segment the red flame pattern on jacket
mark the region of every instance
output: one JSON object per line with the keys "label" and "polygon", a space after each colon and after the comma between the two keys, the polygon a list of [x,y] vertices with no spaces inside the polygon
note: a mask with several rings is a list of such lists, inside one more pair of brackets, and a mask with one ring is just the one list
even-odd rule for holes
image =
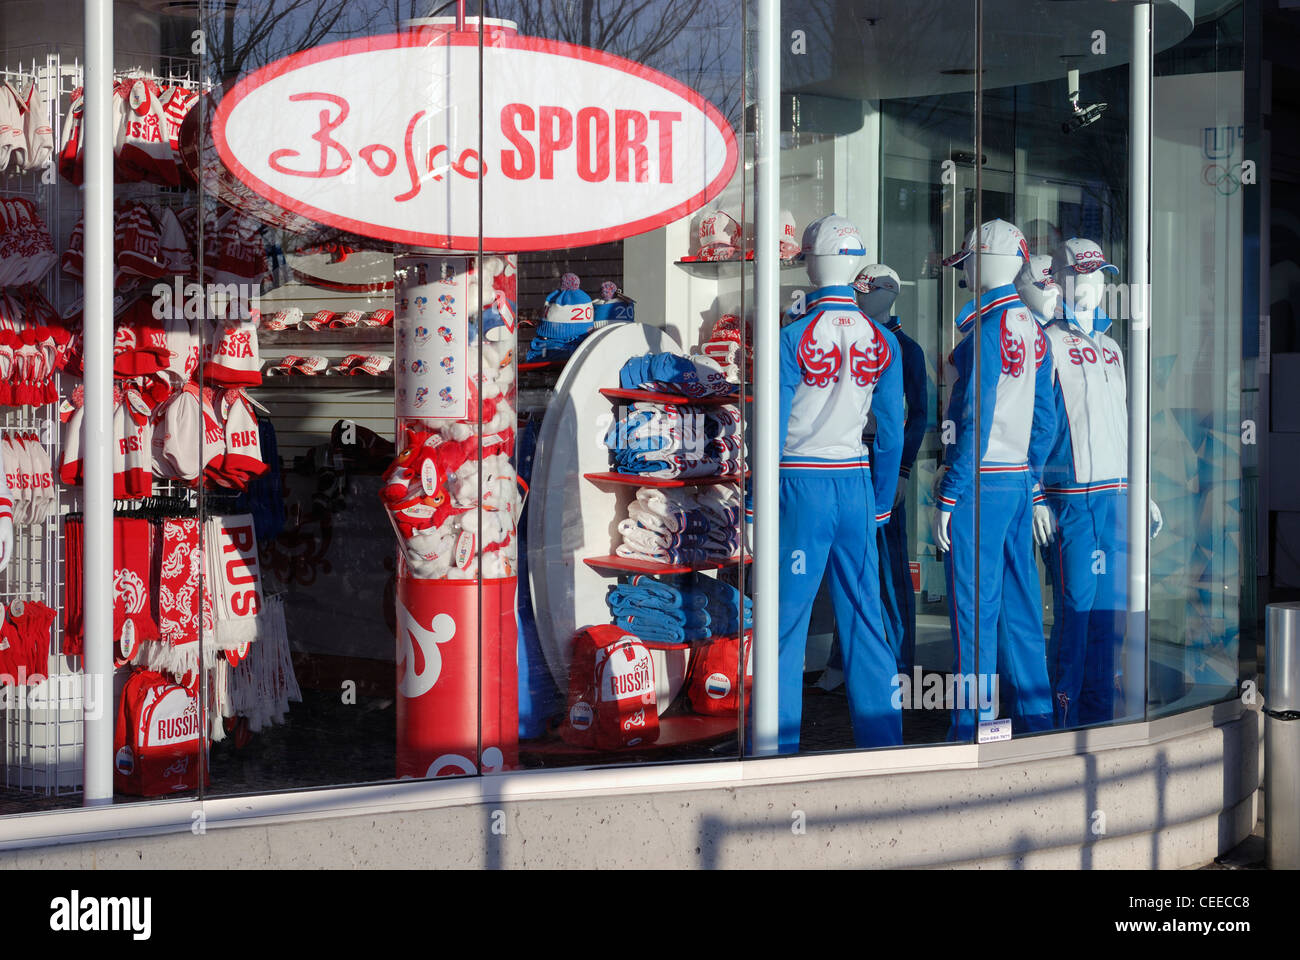
{"label": "red flame pattern on jacket", "polygon": [[797,354],[800,365],[803,371],[803,380],[806,385],[824,388],[833,382],[838,382],[838,375],[842,362],[842,356],[838,344],[833,344],[828,352],[815,338],[816,320],[807,326],[801,338]]}
{"label": "red flame pattern on jacket", "polygon": [[854,343],[850,348],[850,371],[857,385],[863,387],[877,382],[891,360],[891,352],[887,343],[878,331],[873,331],[873,339],[865,351],[859,349],[858,344]]}
{"label": "red flame pattern on jacket", "polygon": [[1008,327],[1004,315],[1001,325],[1001,345],[1002,373],[1014,377],[1019,377],[1024,371],[1026,360],[1026,351],[1023,341],[1014,335]]}

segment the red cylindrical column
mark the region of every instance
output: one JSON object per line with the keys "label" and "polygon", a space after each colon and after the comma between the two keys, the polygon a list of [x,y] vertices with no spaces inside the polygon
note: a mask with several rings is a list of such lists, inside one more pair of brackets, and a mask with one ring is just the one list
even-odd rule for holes
{"label": "red cylindrical column", "polygon": [[482,580],[422,580],[409,577],[403,569],[397,583],[397,731],[396,776],[418,778],[494,772],[516,766],[518,751],[517,633],[514,607],[517,577]]}

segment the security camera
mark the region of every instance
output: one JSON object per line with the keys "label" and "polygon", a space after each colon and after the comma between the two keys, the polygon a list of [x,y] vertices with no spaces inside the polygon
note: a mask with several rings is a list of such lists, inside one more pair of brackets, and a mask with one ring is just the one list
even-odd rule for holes
{"label": "security camera", "polygon": [[1079,82],[1079,69],[1071,68],[1067,72],[1068,99],[1072,114],[1061,125],[1062,132],[1067,135],[1084,128],[1099,120],[1103,112],[1108,108],[1108,104],[1103,102],[1085,106],[1080,103]]}

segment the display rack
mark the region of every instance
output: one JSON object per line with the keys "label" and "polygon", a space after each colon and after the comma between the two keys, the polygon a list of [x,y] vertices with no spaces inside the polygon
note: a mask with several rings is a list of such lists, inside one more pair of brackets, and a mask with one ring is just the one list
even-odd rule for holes
{"label": "display rack", "polygon": [[[695,278],[704,279],[717,279],[721,276],[739,274],[739,268],[745,265],[753,266],[752,251],[747,257],[727,260],[699,260],[681,259],[673,262],[676,266]],[[779,269],[783,272],[805,270],[804,262],[795,260],[781,260]]]}
{"label": "display rack", "polygon": [[394,389],[396,379],[390,375],[382,375],[374,376],[366,374],[350,375],[316,374],[318,375],[288,375],[264,376],[262,383],[253,388],[257,390],[272,389],[300,389],[304,388],[338,390],[355,390]]}
{"label": "display rack", "polygon": [[584,473],[584,479],[599,484],[614,484],[628,486],[662,488],[679,488],[709,486],[730,483],[739,483],[743,478],[737,474],[731,474],[689,478],[656,478],[633,474],[625,474],[613,472]]}
{"label": "display rack", "polygon": [[[38,687],[10,687],[0,692],[6,698],[0,726],[4,758],[4,785],[9,789],[59,796],[80,792],[84,738],[80,659],[60,655],[63,621],[63,529],[59,516],[80,507],[80,495],[60,485],[51,517],[41,524],[14,526],[14,554],[0,576],[0,600],[7,608],[16,600],[37,600],[57,611],[51,627],[46,682]],[[28,56],[0,70],[0,77],[20,88],[36,83],[50,120],[55,151],[61,141],[64,108],[82,79],[79,62],[65,63],[58,53]],[[77,191],[55,174],[56,156],[47,170],[0,175],[0,195],[24,197],[36,204],[58,247],[77,216]],[[61,439],[56,405],[38,407],[0,407],[0,432],[35,432],[55,471],[60,460]],[[56,265],[36,286],[60,314],[75,292],[73,284],[62,277]],[[55,380],[63,394],[61,375]]]}
{"label": "display rack", "polygon": [[[3,785],[8,789],[51,796],[70,796],[82,791],[85,691],[105,710],[112,709],[112,679],[84,691],[81,658],[62,655],[65,574],[63,517],[82,508],[81,489],[57,483],[62,441],[57,403],[37,407],[0,407],[0,432],[33,432],[44,447],[55,473],[58,497],[51,516],[43,523],[14,527],[14,555],[0,576],[0,601],[7,607],[14,599],[38,600],[57,611],[51,626],[45,684],[22,691],[7,689],[0,713],[0,744],[4,761]],[[58,249],[62,249],[81,211],[80,191],[57,174],[57,155],[73,91],[83,84],[83,72],[80,60],[41,50],[18,48],[7,51],[14,59],[0,69],[0,78],[17,86],[37,83],[50,121],[55,153],[47,170],[0,175],[0,195],[25,197],[36,204]],[[157,68],[120,71],[118,75],[147,76],[168,84],[203,90],[208,85],[196,78],[192,60],[134,54],[136,63],[154,62]],[[59,315],[78,297],[78,283],[64,275],[56,264],[37,285]],[[169,204],[186,195],[180,190],[145,184],[125,185],[119,194]],[[194,497],[191,491],[155,481],[159,493]],[[66,377],[55,375],[60,397],[70,390]]]}
{"label": "display rack", "polygon": [[[740,565],[742,561],[741,557],[734,557],[719,561],[712,561],[688,565],[660,563],[649,561],[643,561],[611,555],[584,558],[584,563],[596,570],[605,569],[636,573],[659,575],[670,575],[719,570]],[[743,560],[743,564],[752,563],[752,557],[746,555]]]}
{"label": "display rack", "polygon": [[258,336],[259,344],[263,346],[309,346],[313,344],[344,345],[350,344],[393,347],[394,341],[393,327],[376,327],[328,328],[315,331],[290,329],[282,330],[271,330],[259,329]]}
{"label": "display rack", "polygon": [[731,394],[699,398],[694,398],[667,392],[620,388],[601,388],[600,393],[610,399],[657,403],[678,406],[688,406],[711,407],[739,403],[739,394]]}

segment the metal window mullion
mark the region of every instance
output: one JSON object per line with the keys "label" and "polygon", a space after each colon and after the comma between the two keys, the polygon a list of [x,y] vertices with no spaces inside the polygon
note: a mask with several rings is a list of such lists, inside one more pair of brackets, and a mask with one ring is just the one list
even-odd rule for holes
{"label": "metal window mullion", "polygon": [[[977,0],[975,14],[974,124],[974,242],[973,268],[974,324],[968,336],[973,338],[973,379],[967,390],[973,390],[974,442],[972,449],[973,462],[970,467],[973,480],[972,528],[972,544],[974,591],[974,633],[975,703],[970,708],[974,715],[973,733],[977,743],[980,718],[979,703],[984,686],[984,664],[980,662],[981,640],[981,522],[982,404],[982,298],[981,275],[982,261],[981,244],[983,217],[982,197],[983,99],[983,0]],[[949,538],[951,547],[957,521],[955,515],[950,520]],[[962,678],[957,677],[956,682],[961,684]]]}
{"label": "metal window mullion", "polygon": [[96,0],[84,0],[85,57],[84,84],[84,386],[84,602],[83,713],[85,730],[83,804],[88,805],[111,803],[113,794],[112,707],[113,648],[112,625],[112,485],[113,165],[112,94],[113,20],[112,5]]}
{"label": "metal window mullion", "polygon": [[778,748],[779,546],[779,393],[780,292],[778,267],[780,183],[780,0],[757,0],[756,74],[755,231],[754,413],[752,422],[753,452],[753,603],[754,607],[752,753],[759,756],[776,754]]}
{"label": "metal window mullion", "polygon": [[1129,548],[1128,567],[1128,618],[1125,648],[1125,717],[1144,713],[1147,687],[1149,522],[1148,511],[1149,435],[1149,345],[1152,310],[1150,276],[1150,218],[1152,54],[1152,6],[1144,2],[1133,9],[1133,53],[1130,70],[1129,227],[1131,256],[1130,283],[1131,322],[1129,352],[1129,464],[1127,527]]}

